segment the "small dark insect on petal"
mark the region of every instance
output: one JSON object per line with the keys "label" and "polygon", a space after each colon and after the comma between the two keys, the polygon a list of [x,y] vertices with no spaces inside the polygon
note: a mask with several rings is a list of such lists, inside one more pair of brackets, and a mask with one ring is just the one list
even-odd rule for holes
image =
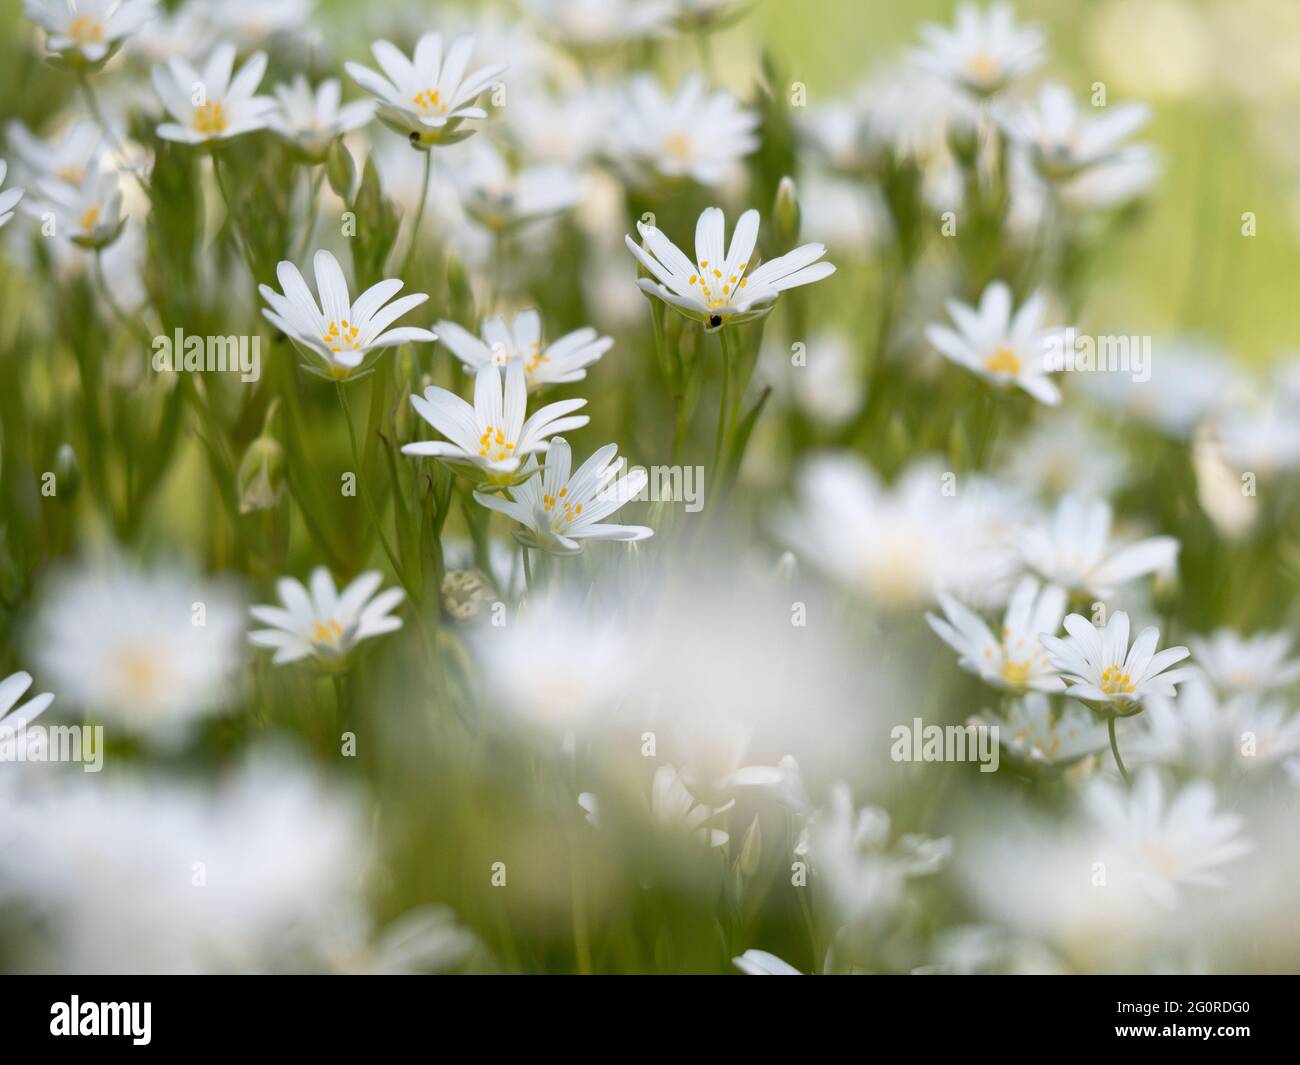
{"label": "small dark insect on petal", "polygon": [[710,328],[717,328],[721,326],[722,322],[721,316],[715,314],[710,316],[709,321]]}

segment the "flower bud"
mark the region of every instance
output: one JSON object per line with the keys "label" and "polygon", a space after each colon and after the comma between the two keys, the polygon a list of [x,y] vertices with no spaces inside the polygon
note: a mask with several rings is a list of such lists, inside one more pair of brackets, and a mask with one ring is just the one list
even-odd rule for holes
{"label": "flower bud", "polygon": [[780,179],[774,205],[774,219],[778,248],[784,250],[794,246],[799,237],[801,225],[801,214],[796,186],[793,178],[787,175]]}
{"label": "flower bud", "polygon": [[245,514],[253,511],[273,509],[284,494],[284,450],[273,434],[279,399],[273,400],[268,408],[261,434],[251,442],[241,461],[237,475],[240,513]]}

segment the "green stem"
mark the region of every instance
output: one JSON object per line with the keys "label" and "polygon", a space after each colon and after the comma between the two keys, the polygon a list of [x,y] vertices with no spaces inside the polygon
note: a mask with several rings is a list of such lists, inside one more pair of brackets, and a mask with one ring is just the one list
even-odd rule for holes
{"label": "green stem", "polygon": [[721,470],[724,444],[730,412],[730,383],[733,359],[731,342],[728,336],[728,331],[725,327],[720,333],[720,339],[722,350],[722,380],[719,415],[715,442],[714,459],[715,470]]}
{"label": "green stem", "polygon": [[325,174],[324,166],[321,166],[310,187],[309,196],[306,208],[306,224],[303,238],[298,249],[294,262],[301,262],[312,241],[318,221],[318,200]]}
{"label": "green stem", "polygon": [[426,150],[422,185],[417,210],[413,220],[409,244],[397,276],[405,279],[413,258],[415,248],[419,237],[419,233],[426,204],[431,174],[432,152]]}
{"label": "green stem", "polygon": [[80,71],[77,76],[80,89],[92,118],[119,157],[124,166],[148,196],[149,188],[134,166],[129,165],[127,158],[128,154],[125,144],[118,136],[114,128],[106,121],[89,78],[85,71]]}
{"label": "green stem", "polygon": [[214,176],[237,244],[256,285],[257,273],[256,265],[241,226],[226,184],[223,167],[220,163],[218,153],[214,150],[211,155]]}
{"label": "green stem", "polygon": [[1126,785],[1131,783],[1129,774],[1120,755],[1117,741],[1116,728],[1116,718],[1112,715],[1108,720],[1108,730],[1111,749],[1117,767]]}
{"label": "green stem", "polygon": [[531,570],[531,566],[528,548],[521,545],[526,590],[531,591],[533,586],[533,579]]}
{"label": "green stem", "polygon": [[368,482],[362,469],[354,421],[344,383],[339,380],[336,384],[336,392],[346,420],[353,462],[361,493],[371,523],[392,566],[397,577],[413,601],[418,602],[419,598],[410,584],[405,572],[388,540],[370,492]]}

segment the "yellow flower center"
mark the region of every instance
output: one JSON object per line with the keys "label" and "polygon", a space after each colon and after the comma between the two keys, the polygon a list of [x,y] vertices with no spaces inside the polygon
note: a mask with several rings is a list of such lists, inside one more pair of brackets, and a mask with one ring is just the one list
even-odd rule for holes
{"label": "yellow flower center", "polygon": [[156,655],[147,649],[133,648],[123,652],[119,661],[120,677],[123,690],[130,698],[147,699],[156,696],[162,677],[162,671]]}
{"label": "yellow flower center", "polygon": [[1003,662],[1001,669],[1001,675],[1008,685],[1015,688],[1024,687],[1031,673],[1032,663],[1028,661],[1017,661],[1008,659]]}
{"label": "yellow flower center", "polygon": [[337,620],[331,619],[325,622],[316,621],[313,630],[313,642],[320,644],[327,644],[331,646],[337,646],[343,634],[343,629]]}
{"label": "yellow flower center", "polygon": [[525,359],[525,372],[530,378],[542,363],[550,362],[549,357],[541,353],[541,346],[540,341],[533,341],[530,354]]}
{"label": "yellow flower center", "polygon": [[1002,374],[1012,376],[1018,376],[1022,369],[1022,362],[1013,351],[1005,347],[998,347],[984,360],[984,366],[987,371],[993,374]]}
{"label": "yellow flower center", "polygon": [[971,58],[967,65],[967,71],[970,78],[977,82],[985,84],[995,81],[999,77],[1001,70],[998,60],[985,54],[978,54]]}
{"label": "yellow flower center", "polygon": [[339,322],[330,321],[322,339],[331,352],[338,353],[343,351],[354,352],[362,349],[358,340],[359,329],[344,319]]}
{"label": "yellow flower center", "polygon": [[663,147],[665,154],[671,158],[683,163],[689,162],[694,157],[693,143],[687,135],[681,132],[674,132],[666,138]]}
{"label": "yellow flower center", "polygon": [[746,286],[748,280],[743,275],[747,267],[747,262],[739,264],[734,273],[726,275],[716,266],[710,268],[708,261],[700,261],[699,272],[691,276],[688,284],[700,287],[701,299],[711,311],[731,304],[733,289],[737,292]]}
{"label": "yellow flower center", "polygon": [[224,132],[228,126],[228,120],[224,113],[223,104],[219,101],[213,101],[197,106],[194,110],[193,127],[196,132],[207,135],[212,135]]}
{"label": "yellow flower center", "polygon": [[80,45],[102,43],[104,34],[104,26],[96,19],[87,15],[79,15],[68,25],[67,36]]}
{"label": "yellow flower center", "polygon": [[1135,686],[1131,676],[1122,672],[1122,666],[1113,665],[1106,668],[1101,675],[1099,687],[1105,693],[1109,695],[1122,694],[1133,694]]}
{"label": "yellow flower center", "polygon": [[440,91],[436,89],[424,89],[412,98],[414,104],[421,113],[429,115],[445,115],[448,109],[446,103],[442,101]]}
{"label": "yellow flower center", "polygon": [[481,435],[479,443],[480,447],[479,455],[493,461],[500,462],[510,458],[515,448],[515,443],[507,441],[505,434],[501,429],[488,426]]}
{"label": "yellow flower center", "polygon": [[88,231],[92,230],[99,220],[100,212],[98,207],[92,206],[85,211],[81,217],[80,222],[80,227],[82,231]]}
{"label": "yellow flower center", "polygon": [[557,496],[543,495],[543,502],[544,510],[548,513],[555,512],[552,516],[551,529],[557,532],[566,524],[570,523],[582,514],[583,506],[581,502],[574,504],[567,497],[569,493],[568,486],[560,488]]}

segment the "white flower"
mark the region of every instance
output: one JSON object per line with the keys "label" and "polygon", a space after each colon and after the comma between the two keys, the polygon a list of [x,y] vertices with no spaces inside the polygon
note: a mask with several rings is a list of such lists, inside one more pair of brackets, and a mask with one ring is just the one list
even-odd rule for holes
{"label": "white flower", "polygon": [[1069,684],[1065,693],[1096,708],[1127,716],[1137,712],[1144,700],[1153,695],[1173,696],[1177,684],[1194,674],[1190,668],[1164,672],[1190,654],[1186,647],[1178,646],[1156,652],[1160,631],[1153,626],[1143,629],[1129,647],[1130,622],[1126,612],[1115,611],[1103,629],[1099,629],[1081,615],[1072,614],[1063,619],[1068,637],[1063,639],[1045,633],[1040,639],[1051,655],[1051,663]]}
{"label": "white flower", "polygon": [[[745,764],[755,730],[733,713],[724,709],[715,713],[680,713],[672,725],[672,746],[682,779],[697,797],[708,803],[719,803],[733,796],[737,790],[759,789],[781,801],[792,799],[795,806],[803,796],[798,764],[788,754],[780,765]],[[787,782],[787,765],[791,771],[793,787],[783,794],[783,787]]]}
{"label": "white flower", "polygon": [[1009,601],[999,640],[979,616],[950,596],[939,596],[948,621],[926,614],[928,623],[940,637],[959,654],[959,665],[996,687],[1020,691],[1028,689],[1047,692],[1064,690],[1064,684],[1057,675],[1039,641],[1040,633],[1054,634],[1059,630],[1066,606],[1066,593],[1060,587],[1050,584],[1044,587],[1034,577],[1025,577],[1016,586]]}
{"label": "white flower", "polygon": [[462,35],[452,41],[444,59],[442,35],[428,32],[418,40],[411,59],[385,39],[374,42],[371,49],[384,74],[354,62],[345,63],[346,72],[360,85],[378,99],[378,118],[388,127],[408,138],[413,146],[424,149],[465,139],[474,131],[460,128],[464,121],[484,119],[488,114],[474,103],[506,68],[499,65],[482,68],[465,76],[474,46],[474,36]]}
{"label": "white flower", "polygon": [[[724,846],[730,838],[729,833],[710,824],[735,805],[735,799],[715,808],[699,801],[686,786],[678,770],[670,765],[660,765],[655,772],[647,805],[650,819],[655,826],[670,834],[682,833],[695,837],[711,848]],[[586,821],[594,827],[600,827],[602,820],[599,797],[586,791],[578,796],[578,805],[586,812]]]}
{"label": "white flower", "polygon": [[906,834],[891,843],[891,821],[887,812],[871,805],[856,809],[847,783],[839,781],[832,786],[828,804],[813,816],[796,847],[796,854],[810,857],[819,883],[824,886],[838,921],[852,926],[861,923],[878,926],[888,921],[902,899],[907,880],[937,873],[951,853],[953,841]]}
{"label": "white flower", "polygon": [[930,343],[947,358],[1002,388],[1016,385],[1044,404],[1054,405],[1060,402],[1060,389],[1046,377],[1055,369],[1049,356],[1064,335],[1063,329],[1043,329],[1047,301],[1041,291],[1030,297],[1013,316],[1011,291],[1003,282],[994,282],[983,291],[978,309],[951,299],[946,306],[959,331],[933,324],[926,326],[925,334]]}
{"label": "white flower", "polygon": [[401,975],[448,972],[460,969],[482,948],[476,936],[459,924],[453,911],[444,906],[428,906],[406,912],[381,930],[377,930],[363,904],[352,907],[326,931],[325,938],[318,948],[330,972],[351,975]]}
{"label": "white flower", "polygon": [[1036,108],[1025,108],[1003,114],[1001,120],[1009,135],[1028,151],[1035,168],[1045,179],[1056,182],[1072,181],[1096,167],[1150,158],[1151,149],[1143,145],[1126,145],[1121,143],[1148,122],[1151,113],[1146,105],[1134,103],[1112,104],[1095,116],[1080,110],[1068,88],[1055,82],[1042,86]]}
{"label": "white flower", "polygon": [[537,163],[552,163],[572,168],[582,167],[592,162],[604,147],[618,104],[615,94],[602,84],[591,85],[584,84],[567,88],[557,95],[534,92],[513,96],[504,113],[512,141],[517,145],[521,158]]}
{"label": "white flower", "polygon": [[74,186],[57,180],[46,181],[42,186],[43,197],[54,210],[56,231],[64,232],[76,245],[93,250],[102,249],[117,238],[126,222],[121,212],[122,196],[117,173],[111,169],[101,170],[101,160],[97,157],[89,162],[79,184]]}
{"label": "white flower", "polygon": [[24,190],[20,188],[11,188],[6,190],[2,188],[4,180],[7,174],[7,162],[0,157],[0,228],[12,219],[15,207],[23,197]]}
{"label": "white flower", "polygon": [[1075,413],[1062,411],[1037,422],[1027,434],[1018,437],[1003,448],[1005,474],[1012,483],[1023,486],[1037,495],[1053,499],[1069,494],[1087,497],[1108,497],[1123,484],[1128,472],[1129,461],[1110,434],[1104,433]]}
{"label": "white flower", "polygon": [[762,357],[764,368],[780,378],[790,404],[812,422],[831,428],[843,427],[862,407],[864,389],[857,363],[857,352],[854,344],[843,331],[827,329],[815,333],[807,339],[805,363],[792,366],[790,348],[775,337],[764,344]]}
{"label": "white flower", "polygon": [[1220,692],[1256,694],[1290,686],[1300,677],[1300,658],[1288,659],[1294,640],[1291,634],[1284,632],[1262,632],[1248,637],[1225,628],[1220,628],[1207,637],[1190,637],[1189,644],[1198,664]]}
{"label": "white flower", "polygon": [[734,965],[747,975],[802,975],[800,971],[778,957],[768,952],[756,949],[748,949],[740,956],[732,959]]}
{"label": "white flower", "polygon": [[266,53],[254,53],[232,77],[236,51],[234,44],[222,43],[215,48],[201,72],[183,59],[175,58],[152,68],[153,85],[166,110],[174,120],[158,125],[157,134],[164,139],[189,144],[207,144],[265,128],[276,101],[269,97],[255,95],[267,65]]}
{"label": "white flower", "polygon": [[169,742],[183,735],[187,726],[224,708],[235,693],[233,681],[241,659],[242,606],[227,588],[173,568],[141,572],[118,562],[56,574],[45,592],[34,625],[31,644],[37,661],[65,702],[128,731]]}
{"label": "white flower", "polygon": [[324,79],[313,92],[306,78],[299,73],[290,84],[278,84],[273,88],[280,107],[268,115],[268,127],[286,140],[296,145],[311,159],[318,161],[323,159],[332,140],[364,125],[374,116],[374,103],[368,100],[354,101],[340,106],[341,86],[337,78]]}
{"label": "white flower", "polygon": [[1122,547],[1111,543],[1112,510],[1108,502],[1067,496],[1061,500],[1050,522],[1031,525],[1021,530],[1016,546],[1026,566],[1050,582],[1060,585],[1073,595],[1107,598],[1120,586],[1144,575],[1171,571],[1175,565],[1179,549],[1178,540],[1167,536],[1150,537]]}
{"label": "white flower", "polygon": [[563,166],[548,164],[512,171],[500,153],[486,141],[476,141],[470,146],[467,159],[459,160],[452,174],[463,208],[472,218],[490,230],[500,231],[523,225],[575,207],[582,201],[584,183],[579,175]]}
{"label": "white flower", "polygon": [[31,674],[19,671],[10,675],[0,682],[0,763],[11,761],[21,752],[25,754],[31,751],[34,743],[44,742],[33,738],[40,734],[27,734],[26,729],[47,709],[54,699],[53,693],[43,693],[35,696],[21,706],[17,706],[18,701],[32,685]]}
{"label": "white flower", "polygon": [[739,160],[758,149],[758,113],[741,107],[732,93],[720,89],[709,93],[703,77],[694,74],[684,79],[670,99],[666,95],[655,78],[642,74],[632,80],[612,134],[613,152],[631,177],[642,176],[650,169],[669,179],[687,177],[703,185],[718,186],[732,174]]}
{"label": "white flower", "polygon": [[156,14],[156,0],[23,0],[26,16],[46,31],[46,48],[66,59],[91,64],[100,64],[119,48],[127,37],[139,29]]}
{"label": "white flower", "polygon": [[419,416],[447,439],[443,441],[417,441],[401,447],[404,454],[434,456],[454,467],[499,485],[511,484],[527,456],[547,451],[549,436],[587,425],[589,416],[571,414],[586,404],[585,398],[569,399],[546,405],[525,420],[527,400],[526,376],[522,362],[510,361],[503,374],[495,365],[485,366],[476,373],[473,406],[448,390],[430,385],[422,396],[411,396],[411,402]]}
{"label": "white flower", "polygon": [[90,162],[100,154],[103,135],[97,124],[88,119],[78,119],[55,136],[44,138],[36,136],[20,121],[12,121],[6,127],[6,138],[16,154],[17,162],[23,170],[38,180],[54,179],[73,185],[79,185]]}
{"label": "white flower", "polygon": [[919,30],[924,45],[916,52],[916,60],[923,68],[980,97],[997,93],[1037,68],[1045,59],[1045,34],[1039,26],[1016,26],[1010,3],[995,3],[982,12],[974,3],[962,3],[957,9],[955,26],[951,28],[932,23],[925,24]]}
{"label": "white flower", "polygon": [[1041,691],[1032,691],[1011,702],[1004,717],[988,714],[972,716],[968,721],[974,725],[996,728],[999,742],[1010,755],[1024,763],[1041,766],[1066,766],[1106,748],[1109,742],[1106,727],[1095,716],[1076,704],[1068,703],[1054,716],[1049,697]]}
{"label": "white flower", "polygon": [[204,24],[209,35],[222,34],[230,36],[240,44],[241,48],[257,47],[282,34],[312,32],[311,25],[314,14],[315,0],[199,0],[186,7],[192,7],[194,15]]}
{"label": "white flower", "polygon": [[[597,450],[575,471],[571,470],[571,449],[562,436],[551,439],[547,460],[539,475],[531,476],[509,489],[511,497],[477,492],[474,497],[482,505],[507,515],[524,527],[514,533],[521,544],[556,554],[573,554],[581,550],[585,540],[637,541],[651,537],[654,531],[646,527],[614,524],[602,521],[642,492],[648,481],[646,470],[638,468],[620,477],[625,460],[617,457],[617,444],[609,444]],[[535,456],[524,468],[525,475],[538,467]]]}
{"label": "white flower", "polygon": [[439,338],[465,366],[466,370],[475,372],[487,365],[504,366],[513,361],[522,362],[530,392],[551,384],[572,383],[586,378],[587,367],[595,363],[614,343],[612,338],[599,336],[595,329],[588,327],[575,330],[547,344],[543,345],[541,317],[537,310],[518,311],[511,323],[503,317],[486,318],[482,324],[482,338],[474,336],[458,324],[444,320],[435,323]]}
{"label": "white flower", "polygon": [[542,25],[543,33],[578,48],[603,48],[623,42],[653,36],[662,36],[674,14],[673,4],[664,0],[525,0],[526,7]]}
{"label": "white flower", "polygon": [[392,300],[405,284],[399,279],[385,279],[368,288],[352,303],[347,282],[336,258],[323,248],[314,255],[314,270],[320,301],[319,306],[295,264],[286,260],[276,266],[283,295],[263,284],[258,290],[271,309],[262,309],[265,317],[297,344],[323,360],[325,370],[304,366],[316,375],[342,381],[358,375],[369,355],[399,344],[436,341],[434,332],[416,327],[388,328],[393,322],[429,299],[427,294],[417,293]]}
{"label": "white flower", "polygon": [[754,254],[760,222],[757,210],[746,211],[736,224],[729,251],[725,249],[725,221],[722,209],[711,206],[698,217],[695,240],[696,258],[693,262],[657,228],[638,221],[637,227],[650,253],[625,236],[627,247],[652,277],[637,280],[643,292],[663,300],[684,315],[705,325],[707,331],[760,318],[769,312],[783,290],[815,282],[833,274],[836,268],[828,262],[817,262],[826,253],[823,244],[808,244],[767,262],[746,274]]}
{"label": "white flower", "polygon": [[43,965],[60,972],[237,972],[287,966],[295,971],[314,953],[338,910],[360,904],[359,885],[368,865],[367,829],[356,799],[337,783],[321,780],[293,760],[258,755],[210,789],[155,775],[75,774],[60,787],[35,789],[11,812],[18,838],[0,852],[0,874],[40,919]]}
{"label": "white flower", "polygon": [[1241,818],[1217,812],[1214,789],[1205,782],[1191,783],[1167,801],[1164,787],[1156,771],[1144,770],[1131,791],[1101,777],[1092,778],[1084,795],[1085,809],[1102,833],[1100,844],[1107,860],[1108,872],[1115,877],[1130,877],[1158,904],[1169,909],[1179,904],[1179,887],[1186,885],[1221,887],[1227,883],[1217,869],[1248,853],[1253,846],[1240,836]]}
{"label": "white flower", "polygon": [[309,588],[293,578],[281,578],[276,585],[283,607],[264,605],[252,606],[249,611],[253,618],[272,627],[249,632],[249,641],[256,646],[275,648],[273,663],[279,665],[311,657],[323,665],[332,666],[342,661],[360,641],[399,630],[403,621],[389,613],[402,602],[405,592],[400,588],[391,588],[377,594],[383,575],[377,571],[363,572],[339,593],[326,567],[317,567],[311,574]]}
{"label": "white flower", "polygon": [[1300,466],[1300,416],[1294,403],[1263,400],[1233,406],[1215,420],[1214,433],[1219,451],[1235,471],[1251,471],[1260,478],[1293,471]]}

